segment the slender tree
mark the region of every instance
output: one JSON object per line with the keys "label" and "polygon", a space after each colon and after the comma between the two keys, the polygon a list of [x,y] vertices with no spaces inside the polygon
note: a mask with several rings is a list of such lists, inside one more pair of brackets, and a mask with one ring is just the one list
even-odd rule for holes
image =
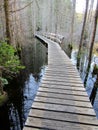
{"label": "slender tree", "polygon": [[90,47],[89,53],[88,60],[87,72],[85,78],[84,83],[86,86],[87,79],[89,72],[92,58],[92,55],[94,43],[96,32],[97,26],[98,12],[98,0],[97,0],[97,4],[95,13],[94,26],[92,36]]}
{"label": "slender tree", "polygon": [[90,95],[90,99],[92,106],[94,103],[94,101],[97,93],[98,83],[98,72],[97,75],[96,82],[94,84],[92,91]]}
{"label": "slender tree", "polygon": [[86,22],[87,18],[87,14],[88,10],[89,0],[86,0],[86,6],[85,11],[83,24],[82,28],[80,41],[79,48],[77,56],[77,68],[79,71],[80,58],[82,45],[83,43],[83,38],[85,31]]}
{"label": "slender tree", "polygon": [[76,4],[76,0],[73,0],[72,3],[72,14],[71,27],[71,42],[70,42],[72,45],[73,41],[73,37],[74,27],[74,23],[75,11]]}
{"label": "slender tree", "polygon": [[6,29],[6,33],[7,43],[10,44],[11,44],[11,40],[10,27],[10,20],[9,7],[9,0],[4,0],[4,7],[5,15]]}

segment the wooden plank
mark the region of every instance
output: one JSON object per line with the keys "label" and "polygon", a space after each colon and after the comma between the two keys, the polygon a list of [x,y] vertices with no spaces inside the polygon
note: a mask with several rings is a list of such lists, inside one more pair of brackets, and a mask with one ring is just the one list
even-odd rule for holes
{"label": "wooden plank", "polygon": [[72,77],[65,75],[63,77],[58,75],[53,76],[55,75],[51,75],[44,73],[46,74],[42,77],[45,79],[48,78],[52,79],[50,78],[54,79],[52,78],[56,79],[60,79],[63,80],[61,79],[65,80],[63,79],[72,80],[76,80],[81,82],[81,81],[80,77]]}
{"label": "wooden plank", "polygon": [[83,96],[87,96],[88,97],[87,93],[82,91],[83,92],[79,91],[76,91],[72,90],[74,91],[70,90],[64,90],[60,89],[46,88],[41,87],[37,90],[39,91],[48,92],[56,93],[60,94],[58,93],[63,94],[69,94]]}
{"label": "wooden plank", "polygon": [[[55,63],[55,67],[53,67],[54,63],[51,65],[49,65],[46,69],[46,71],[52,71],[50,72],[55,71],[53,72],[58,71],[62,71],[60,72],[64,71],[62,72],[69,72],[67,71],[71,72],[72,71],[74,73],[78,74],[79,76],[78,72],[75,72],[75,69],[68,68],[66,65],[66,67],[62,67],[62,64],[58,64],[60,65],[59,67],[57,63],[56,65]],[[59,60],[59,62],[60,62],[60,61]],[[50,66],[50,67],[49,68],[49,66]]]}
{"label": "wooden plank", "polygon": [[64,86],[68,85],[66,86],[71,86],[84,87],[82,83],[69,82],[64,82],[52,81],[47,81],[49,80],[45,81],[47,80],[42,80],[42,84],[49,84],[53,85],[51,84],[56,85],[64,85],[62,86],[66,85]]}
{"label": "wooden plank", "polygon": [[68,76],[66,75],[60,75],[62,76],[58,75],[54,74],[56,75],[52,75],[48,73],[49,74],[45,73],[45,77],[44,75],[43,78],[49,78],[60,79],[64,79],[62,80],[67,79],[72,80],[76,80],[81,82],[82,81],[79,76],[75,77]]}
{"label": "wooden plank", "polygon": [[93,109],[80,107],[70,106],[72,107],[68,106],[62,105],[53,104],[43,103],[39,102],[41,103],[37,102],[34,102],[32,108],[38,108],[47,110],[51,110],[61,112],[75,113],[77,114],[88,115],[95,116],[95,111],[94,113]]}
{"label": "wooden plank", "polygon": [[[59,56],[58,55],[59,59],[55,60],[55,56],[53,56],[53,53],[51,57],[48,57],[49,61],[49,64],[50,62],[49,67],[52,66],[50,64],[52,64],[53,67],[55,65],[58,66],[62,65],[60,66],[71,68],[71,66],[73,70],[74,69],[76,68],[75,65],[74,66],[70,60],[70,63],[68,58],[68,60],[64,60],[62,57],[61,55],[61,57]],[[57,62],[60,61],[62,62]],[[51,59],[52,57],[52,61]],[[51,51],[51,53],[52,53],[52,52]],[[48,54],[49,54],[49,53],[48,52]],[[55,63],[55,64],[54,65],[54,63]]]}
{"label": "wooden plank", "polygon": [[50,98],[48,97],[63,99],[61,100],[65,99],[79,101],[90,102],[88,97],[80,96],[73,95],[63,94],[52,93],[42,92],[37,92],[37,94],[35,95],[40,96],[46,97]]}
{"label": "wooden plank", "polygon": [[79,75],[74,73],[65,72],[61,71],[63,72],[57,71],[46,71],[46,75],[47,73],[53,75],[54,74],[58,75],[62,74],[60,75],[67,75],[71,77],[72,76],[73,77],[77,77],[75,76],[80,77]]}
{"label": "wooden plank", "polygon": [[[66,127],[66,130],[72,130],[69,128],[71,128],[69,123],[54,121],[55,120],[50,120],[41,118],[37,118],[33,117],[32,119],[32,117],[28,117],[26,124],[27,125],[31,126],[29,127],[35,127],[33,126],[37,127],[36,126],[43,130],[61,130],[59,129],[65,130]],[[73,130],[80,130],[80,127],[74,127],[73,125]],[[33,130],[33,128],[31,129]]]}
{"label": "wooden plank", "polygon": [[74,70],[69,70],[65,68],[66,69],[61,68],[63,69],[55,68],[57,69],[48,69],[45,71],[50,72],[56,73],[57,72],[61,73],[65,73],[77,75],[79,74],[74,71],[76,70],[72,71]]}
{"label": "wooden plank", "polygon": [[36,127],[32,127],[28,125],[27,127],[26,124],[23,130],[40,130],[40,128],[36,128],[37,126]]}
{"label": "wooden plank", "polygon": [[34,100],[35,101],[47,103],[50,103],[62,105],[67,105],[74,106],[85,107],[89,109],[90,108],[92,108],[92,106],[89,102],[85,102],[81,101],[82,102],[78,101],[73,100],[75,101],[71,100],[62,99],[64,100],[57,98],[52,98],[51,97],[49,98],[43,97],[39,96],[41,97],[37,96],[36,97]]}
{"label": "wooden plank", "polygon": [[65,64],[64,61],[61,65],[61,63],[59,64],[54,64],[56,65],[52,64],[54,65],[48,65],[48,68],[50,68],[54,69],[55,67],[55,66],[59,68],[63,68],[75,70],[77,71],[76,66],[71,64],[70,66]]}
{"label": "wooden plank", "polygon": [[37,127],[36,126],[40,128],[40,129],[47,130],[97,130],[98,127],[96,126],[92,126],[82,125],[82,126],[79,124],[72,123],[68,122],[59,121],[50,119],[42,118],[33,117],[32,119],[32,117],[28,117],[26,124],[30,126],[31,126],[35,127],[33,126]]}
{"label": "wooden plank", "polygon": [[70,79],[66,78],[57,78],[59,79],[55,78],[43,77],[43,81],[52,81],[63,82],[67,82],[76,83],[83,84],[81,80],[76,80],[78,79],[73,80],[69,78]]}
{"label": "wooden plank", "polygon": [[56,74],[58,73],[54,74],[56,73],[51,73],[45,72],[45,75],[48,76],[55,76],[53,77],[58,76],[61,78],[64,77],[68,76],[66,77],[73,78],[80,78],[80,76],[74,75],[75,76],[71,75],[72,76],[60,73]]}
{"label": "wooden plank", "polygon": [[37,117],[41,117],[49,119],[52,119],[62,121],[66,121],[64,122],[68,121],[69,122],[83,124],[92,126],[93,125],[97,126],[95,125],[98,124],[98,122],[95,117],[91,117],[91,118],[88,116],[82,115],[78,115],[78,116],[77,118],[77,114],[64,113],[58,112],[60,113],[53,111],[49,111],[37,109],[31,109],[30,114],[29,112],[29,116]]}
{"label": "wooden plank", "polygon": [[57,89],[68,90],[81,91],[81,92],[84,91],[82,92],[86,91],[85,88],[77,86],[66,85],[62,85],[48,84],[43,84],[45,83],[41,84],[41,86],[39,87],[51,88]]}
{"label": "wooden plank", "polygon": [[[76,74],[80,74],[74,69],[69,68],[69,69],[65,67],[58,67],[56,66],[55,68],[51,67],[47,68],[46,71],[57,71],[57,70],[61,72],[63,71],[64,72],[70,72],[68,73],[72,72]],[[61,70],[58,70],[59,69]]]}

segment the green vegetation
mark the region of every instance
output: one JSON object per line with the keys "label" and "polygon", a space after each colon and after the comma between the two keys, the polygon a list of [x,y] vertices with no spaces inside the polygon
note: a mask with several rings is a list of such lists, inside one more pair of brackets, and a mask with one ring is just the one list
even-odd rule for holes
{"label": "green vegetation", "polygon": [[3,41],[1,42],[0,43],[0,95],[3,95],[4,94],[3,87],[6,83],[7,85],[8,83],[7,79],[10,78],[10,79],[16,76],[18,72],[22,69],[24,69],[24,66],[22,66],[18,56],[14,54],[16,54],[16,51],[13,46],[9,45],[4,41]]}

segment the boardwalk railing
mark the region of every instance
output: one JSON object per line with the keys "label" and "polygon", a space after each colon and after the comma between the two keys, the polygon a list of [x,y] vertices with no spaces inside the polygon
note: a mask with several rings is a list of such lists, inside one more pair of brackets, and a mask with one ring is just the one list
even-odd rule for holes
{"label": "boardwalk railing", "polygon": [[44,42],[48,44],[48,66],[44,75],[41,86],[39,87],[38,91],[31,108],[26,122],[25,125],[24,130],[98,130],[98,121],[97,121],[95,113],[90,103],[89,99],[82,82],[78,73],[78,72],[75,67],[67,56],[57,43],[50,40],[42,36],[38,35],[35,35]]}

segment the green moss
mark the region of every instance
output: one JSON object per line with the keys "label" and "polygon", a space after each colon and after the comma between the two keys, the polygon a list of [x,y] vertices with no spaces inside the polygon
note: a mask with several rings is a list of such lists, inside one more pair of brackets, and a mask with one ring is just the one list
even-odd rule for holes
{"label": "green moss", "polygon": [[0,106],[1,106],[7,102],[8,98],[8,96],[6,92],[5,91],[3,95],[0,95]]}

